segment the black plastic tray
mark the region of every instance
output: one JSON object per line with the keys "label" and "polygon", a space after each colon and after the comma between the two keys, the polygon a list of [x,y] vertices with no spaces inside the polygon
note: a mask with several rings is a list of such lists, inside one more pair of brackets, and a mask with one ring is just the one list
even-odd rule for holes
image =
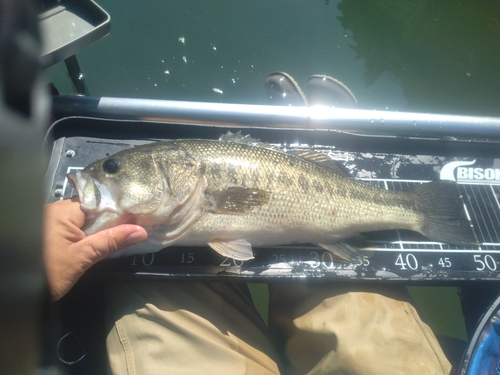
{"label": "black plastic tray", "polygon": [[328,252],[313,246],[280,246],[254,249],[256,259],[243,262],[222,257],[209,248],[170,247],[157,253],[104,261],[96,265],[90,272],[95,275],[111,275],[202,279],[223,278],[263,281],[296,278],[353,280],[413,281],[426,284],[476,280],[500,280],[500,180],[495,178],[499,173],[500,163],[497,144],[477,144],[466,142],[371,137],[331,132],[246,128],[231,129],[227,127],[165,124],[146,121],[109,120],[81,117],[59,119],[52,127],[47,143],[53,149],[47,176],[48,202],[76,195],[65,177],[67,173],[120,150],[153,140],[189,138],[216,139],[228,130],[239,131],[267,142],[285,145],[289,148],[314,148],[342,162],[351,172],[353,176],[390,189],[403,189],[420,182],[439,179],[444,166],[456,161],[476,161],[468,167],[488,171],[488,179],[459,180],[466,207],[479,239],[483,243],[481,247],[457,247],[433,243],[412,232],[398,231],[381,232],[370,238],[378,249],[368,258],[360,258],[358,264],[335,263]]}

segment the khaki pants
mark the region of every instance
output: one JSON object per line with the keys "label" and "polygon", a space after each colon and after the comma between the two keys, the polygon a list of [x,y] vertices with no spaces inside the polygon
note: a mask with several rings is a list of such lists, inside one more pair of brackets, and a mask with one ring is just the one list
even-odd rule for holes
{"label": "khaki pants", "polygon": [[229,374],[233,375],[268,374],[419,374],[448,374],[451,368],[429,327],[422,322],[404,293],[381,290],[352,291],[352,287],[320,286],[307,286],[303,284],[279,284],[270,286],[270,311],[269,322],[272,338],[253,305],[247,290],[243,285],[223,283],[160,282],[116,282],[110,289],[108,300],[114,327],[106,338],[111,372],[117,374]]}

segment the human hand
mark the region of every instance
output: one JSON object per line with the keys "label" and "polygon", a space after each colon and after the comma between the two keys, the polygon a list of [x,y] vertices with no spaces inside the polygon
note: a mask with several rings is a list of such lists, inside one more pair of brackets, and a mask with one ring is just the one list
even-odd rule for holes
{"label": "human hand", "polygon": [[145,229],[137,225],[125,224],[110,228],[88,236],[81,230],[85,221],[85,214],[81,211],[78,199],[68,199],[45,205],[44,226],[44,260],[50,293],[55,302],[67,293],[84,273],[94,264],[118,250],[147,239],[147,233]]}

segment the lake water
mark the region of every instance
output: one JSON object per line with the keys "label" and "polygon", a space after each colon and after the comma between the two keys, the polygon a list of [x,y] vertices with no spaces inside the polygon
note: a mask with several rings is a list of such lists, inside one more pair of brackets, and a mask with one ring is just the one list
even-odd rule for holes
{"label": "lake water", "polygon": [[[263,81],[273,71],[286,71],[305,89],[308,76],[315,74],[327,74],[344,82],[356,95],[360,108],[371,109],[500,116],[500,3],[496,1],[420,0],[383,0],[375,1],[339,0],[283,0],[225,1],[189,0],[181,1],[159,0],[97,0],[111,16],[111,34],[77,55],[92,95],[236,103],[267,104]],[[63,92],[72,91],[62,63],[48,70],[50,77]]]}

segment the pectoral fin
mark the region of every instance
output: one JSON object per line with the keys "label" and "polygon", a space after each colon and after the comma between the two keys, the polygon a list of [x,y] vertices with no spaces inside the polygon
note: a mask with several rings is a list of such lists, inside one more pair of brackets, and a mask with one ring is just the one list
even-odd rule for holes
{"label": "pectoral fin", "polygon": [[239,215],[244,214],[254,208],[268,203],[270,195],[270,193],[264,190],[256,188],[238,187],[229,187],[223,189],[217,190],[208,195],[208,202],[210,206],[209,212],[216,214],[220,214]]}
{"label": "pectoral fin", "polygon": [[250,244],[247,240],[242,239],[240,240],[236,240],[224,242],[218,242],[216,241],[207,243],[210,247],[223,256],[228,257],[239,260],[248,260],[254,258],[252,249]]}

